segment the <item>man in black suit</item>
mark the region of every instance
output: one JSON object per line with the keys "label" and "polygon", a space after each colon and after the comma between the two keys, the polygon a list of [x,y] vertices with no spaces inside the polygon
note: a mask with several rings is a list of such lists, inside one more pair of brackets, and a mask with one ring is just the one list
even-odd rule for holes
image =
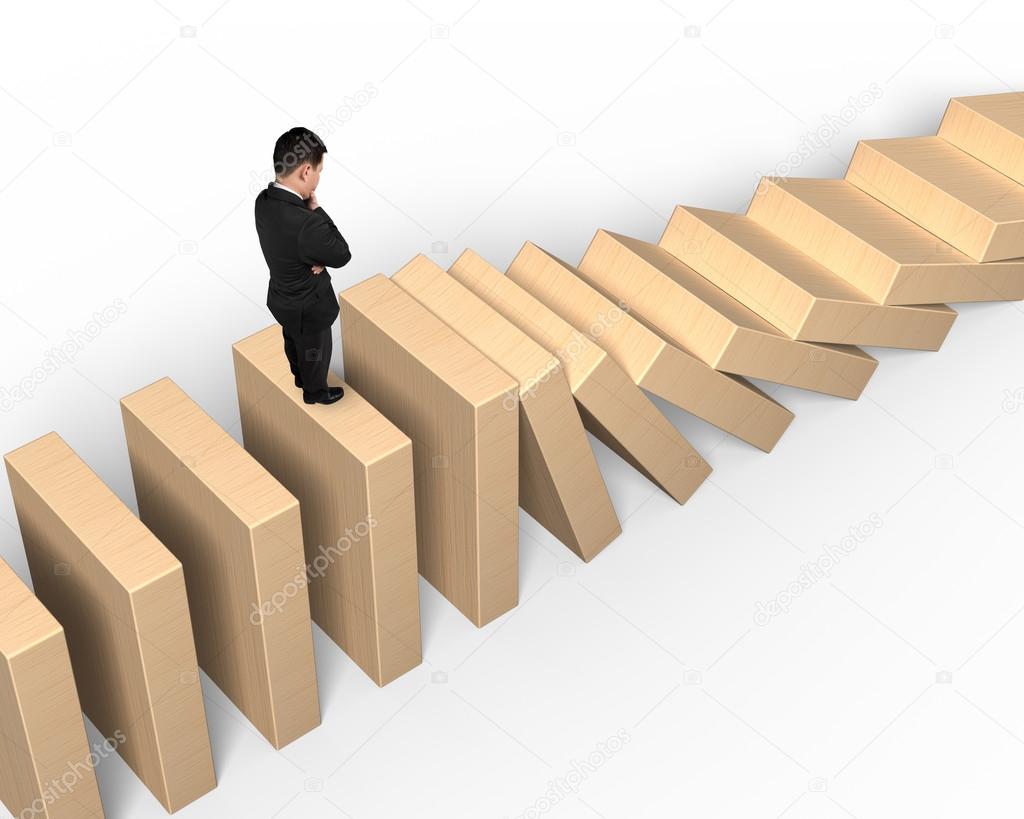
{"label": "man in black suit", "polygon": [[342,398],[343,388],[327,386],[327,378],[332,348],[332,326],[339,313],[339,304],[326,267],[342,267],[350,261],[351,255],[346,241],[328,215],[319,205],[315,193],[321,174],[326,147],[317,135],[304,128],[292,128],[277,140],[273,156],[276,179],[256,197],[255,221],[260,244],[270,272],[267,306],[283,328],[284,348],[296,386],[302,389],[304,402],[330,404]]}

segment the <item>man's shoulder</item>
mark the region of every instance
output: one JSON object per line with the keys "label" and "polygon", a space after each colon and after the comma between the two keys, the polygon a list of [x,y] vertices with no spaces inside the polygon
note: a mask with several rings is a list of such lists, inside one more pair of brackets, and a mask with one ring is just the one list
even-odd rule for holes
{"label": "man's shoulder", "polygon": [[266,209],[270,205],[274,203],[272,199],[269,197],[267,189],[262,189],[257,194],[254,201],[254,205],[256,210]]}
{"label": "man's shoulder", "polygon": [[254,207],[256,214],[291,224],[296,224],[300,225],[306,221],[312,213],[308,208],[296,206],[298,203],[287,202],[268,194],[268,190],[264,189],[258,193],[255,199]]}

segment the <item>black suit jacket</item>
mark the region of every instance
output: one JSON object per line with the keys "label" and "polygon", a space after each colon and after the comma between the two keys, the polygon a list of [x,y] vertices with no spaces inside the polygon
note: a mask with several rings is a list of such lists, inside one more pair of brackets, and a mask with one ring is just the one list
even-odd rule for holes
{"label": "black suit jacket", "polygon": [[291,192],[271,185],[258,194],[255,203],[255,222],[260,244],[270,272],[267,305],[273,315],[289,334],[302,334],[328,329],[338,316],[340,306],[327,270],[315,275],[310,271],[313,264],[336,268],[346,265],[352,256],[346,241],[322,207],[310,211],[307,203]]}

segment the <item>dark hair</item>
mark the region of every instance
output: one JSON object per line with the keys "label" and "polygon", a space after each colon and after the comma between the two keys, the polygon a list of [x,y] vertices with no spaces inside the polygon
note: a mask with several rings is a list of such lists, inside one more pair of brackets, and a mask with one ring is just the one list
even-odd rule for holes
{"label": "dark hair", "polygon": [[307,162],[311,163],[314,167],[318,167],[327,151],[325,144],[317,135],[308,129],[301,127],[295,127],[280,136],[276,142],[273,155],[274,171],[277,177],[288,176],[294,169]]}

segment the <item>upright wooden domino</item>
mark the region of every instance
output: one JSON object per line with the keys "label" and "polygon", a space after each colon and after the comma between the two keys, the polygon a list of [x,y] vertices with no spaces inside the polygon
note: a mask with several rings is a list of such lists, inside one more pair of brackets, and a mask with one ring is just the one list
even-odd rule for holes
{"label": "upright wooden domino", "polygon": [[199,664],[275,748],[281,748],[321,723],[298,501],[169,378],[164,378],[120,400],[140,519],[183,564]]}
{"label": "upright wooden domino", "polygon": [[[384,685],[422,662],[411,443],[407,437],[348,384],[343,399],[331,405],[304,404],[301,390],[296,388],[282,346],[281,327],[273,325],[232,346],[244,445],[249,452],[299,500],[312,616],[315,622],[379,685]],[[335,387],[343,382],[330,373],[328,382]]]}
{"label": "upright wooden domino", "polygon": [[84,712],[105,736],[125,735],[117,751],[170,813],[176,811],[215,787],[216,782],[182,568],[181,564],[56,433],[50,433],[4,456],[36,595],[63,626]]}
{"label": "upright wooden domino", "polygon": [[94,770],[100,756],[89,747],[63,629],[4,560],[0,559],[0,800],[14,816],[42,819],[99,819],[104,816]]}
{"label": "upright wooden domino", "polygon": [[398,285],[379,273],[339,294],[346,379],[412,439],[415,483],[417,539],[420,573],[476,625],[481,626],[514,607],[518,599],[518,383]]}

